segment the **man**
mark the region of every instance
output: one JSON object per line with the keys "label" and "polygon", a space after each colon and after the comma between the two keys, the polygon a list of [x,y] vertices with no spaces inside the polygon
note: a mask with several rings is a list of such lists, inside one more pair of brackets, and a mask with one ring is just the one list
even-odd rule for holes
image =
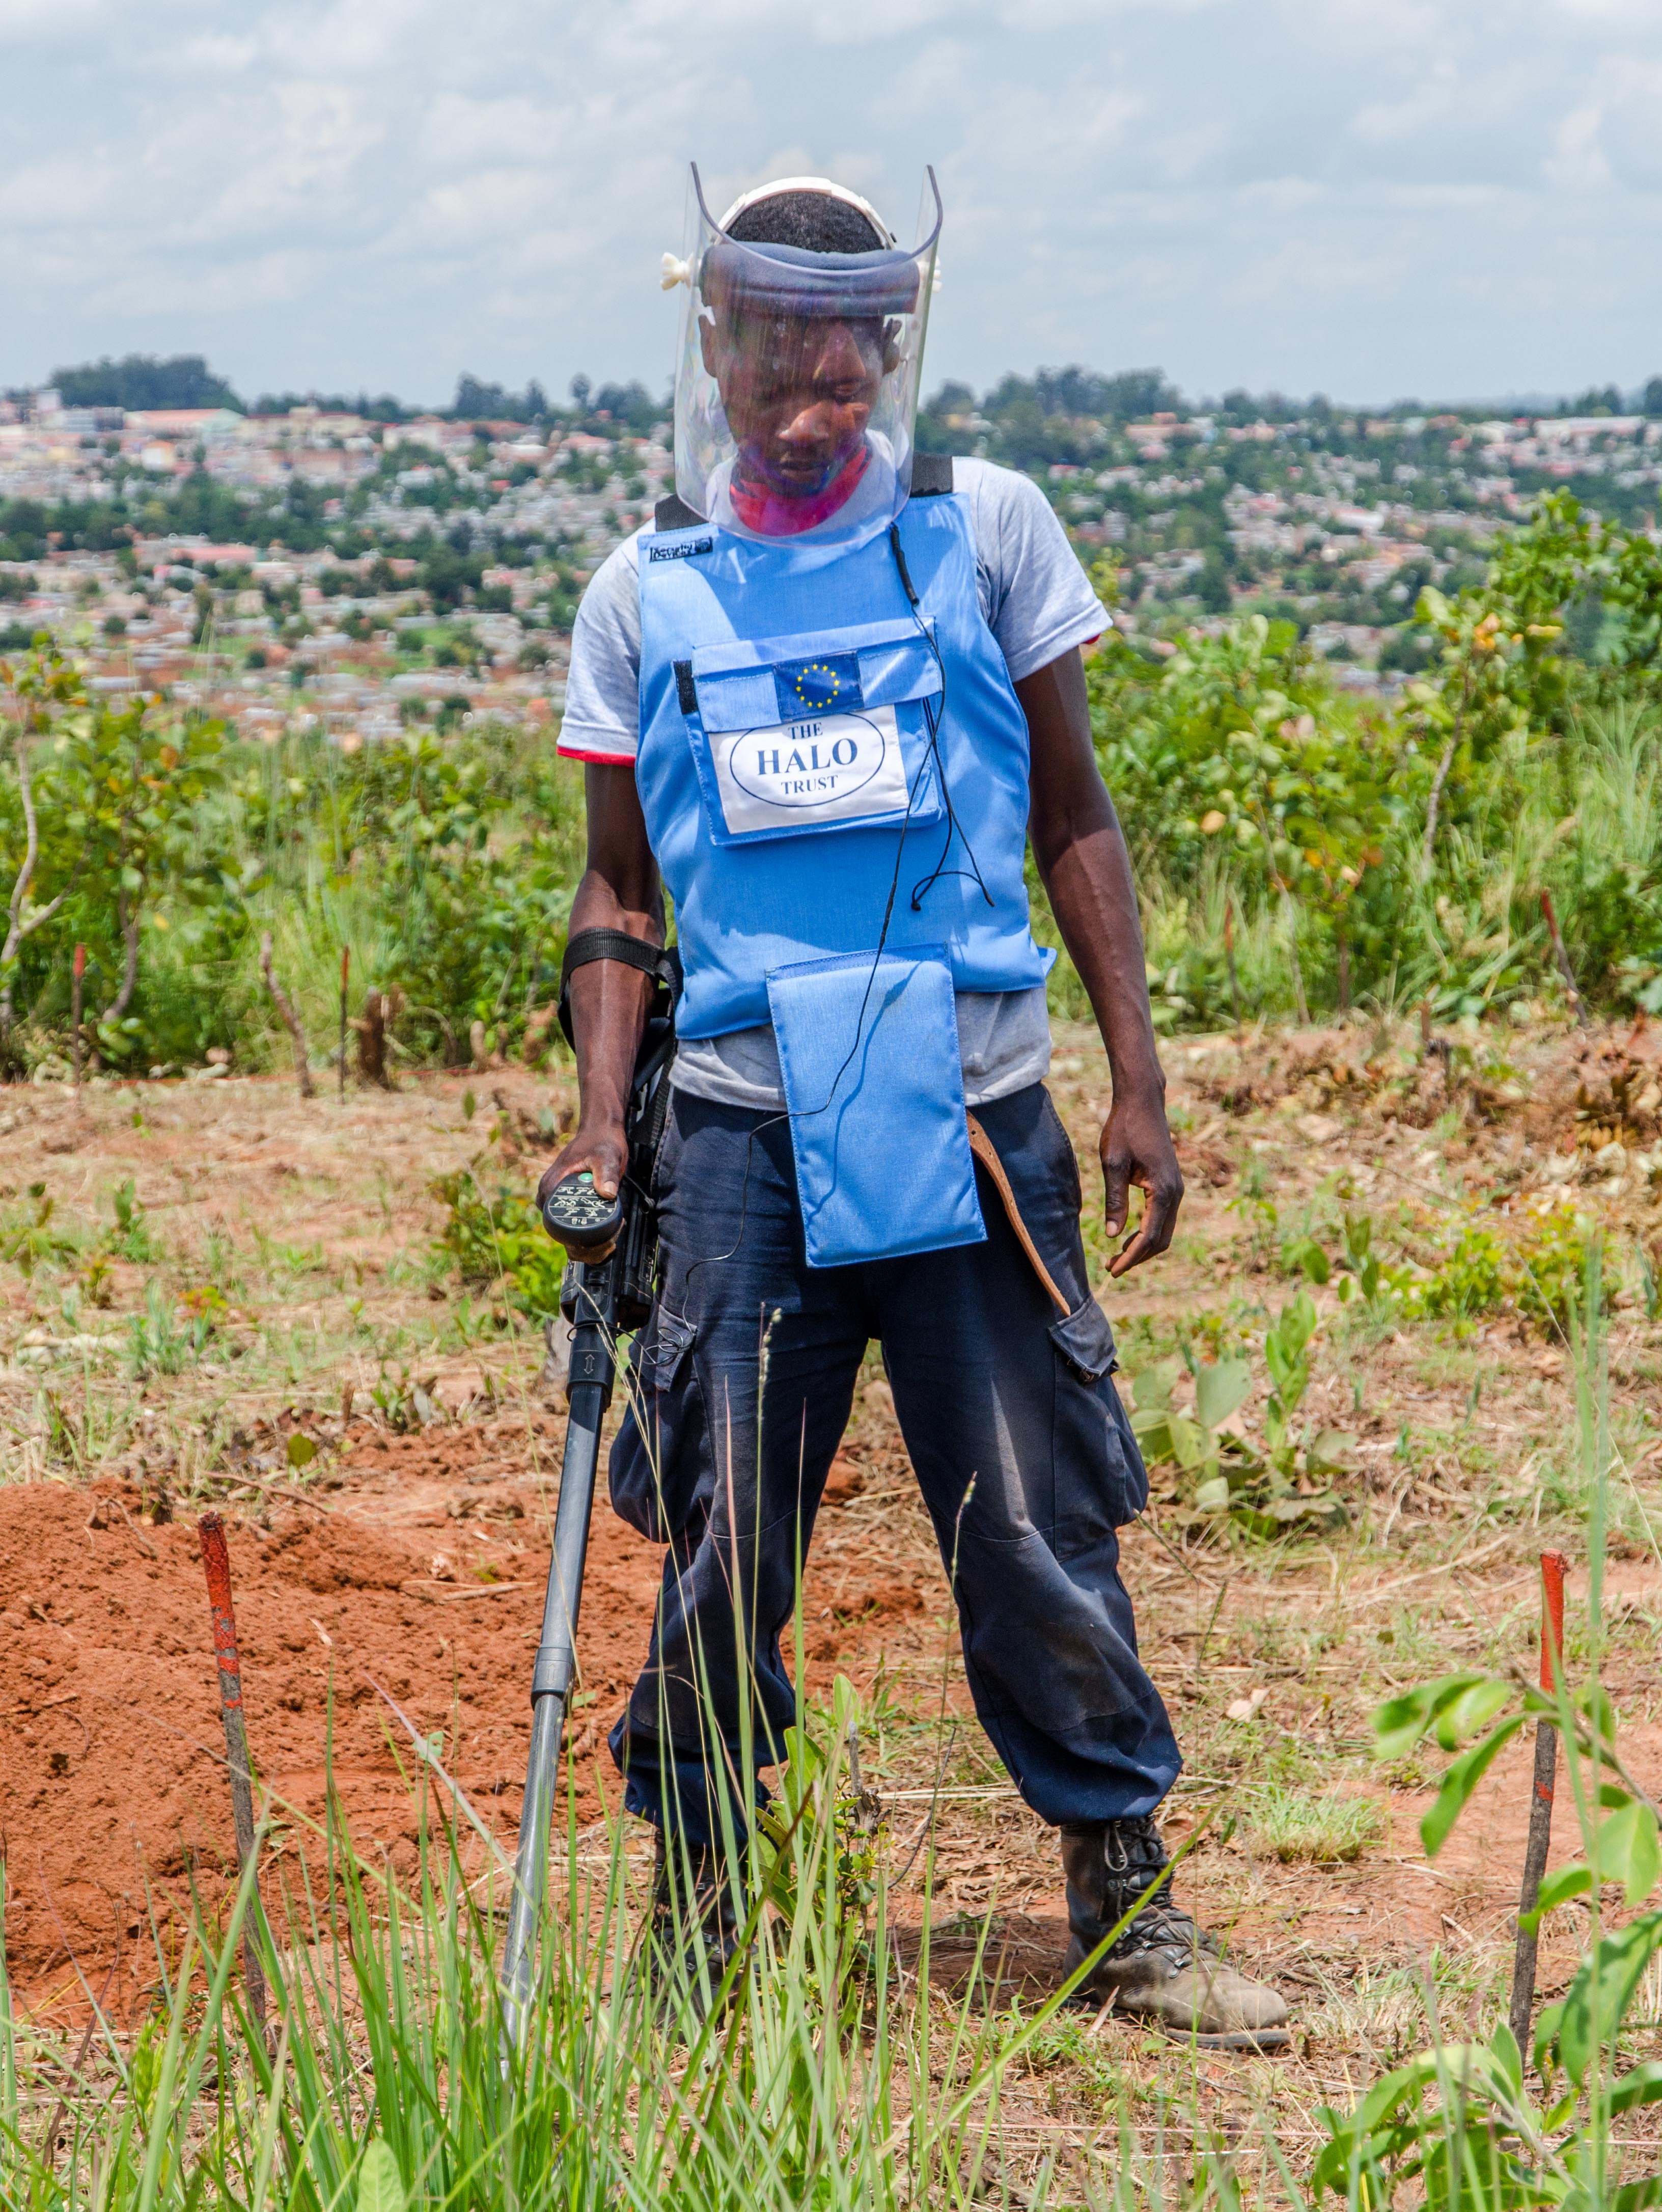
{"label": "man", "polygon": [[1114,1097],[1100,1142],[1110,1235],[1126,1228],[1131,1185],[1146,1194],[1141,1226],[1112,1263],[1119,1276],[1168,1249],[1183,1188],[1166,1121],[1129,857],[1094,753],[1080,650],[1107,622],[1046,502],[1026,478],[978,461],[913,465],[911,436],[936,238],[904,252],[866,202],[825,179],[793,179],[747,195],[717,224],[702,205],[695,252],[665,274],[689,287],[676,418],[677,495],[597,572],[579,608],[561,750],[587,763],[588,864],[572,910],[569,989],[581,1090],[580,1125],[542,1187],[586,1169],[609,1196],[624,1168],[627,1085],[654,983],[616,936],[661,946],[668,882],[685,974],[671,1112],[654,1182],[664,1241],[656,1305],[631,1357],[632,1404],[610,1460],[614,1508],[669,1550],[649,1661],[610,1739],[630,1808],[658,1828],[660,1912],[688,1867],[701,1942],[727,1955],[737,1884],[720,1856],[794,1715],[779,1641],[868,1341],[881,1340],[899,1421],[953,1582],[976,1713],[1029,1806],[1061,1830],[1074,1966],[1133,1915],[1089,1980],[1091,1994],[1208,2042],[1266,2047],[1286,2041],[1281,1999],[1237,1973],[1168,1899],[1154,1814],[1181,1765],[1163,1703],[1139,1663],[1115,1534],[1144,1503],[1147,1480],[1113,1382],[1113,1340],[1087,1282],[1077,1160],[1047,1093],[1046,954],[1031,939],[1022,868],[1027,839],[1109,1051]]}

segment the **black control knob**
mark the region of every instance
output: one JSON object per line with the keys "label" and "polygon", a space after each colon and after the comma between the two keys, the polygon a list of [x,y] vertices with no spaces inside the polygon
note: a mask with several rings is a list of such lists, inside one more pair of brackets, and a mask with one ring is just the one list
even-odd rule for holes
{"label": "black control knob", "polygon": [[591,1171],[585,1169],[565,1177],[541,1201],[542,1218],[549,1233],[578,1259],[606,1251],[616,1240],[622,1226],[623,1211],[621,1195],[608,1197],[596,1190]]}

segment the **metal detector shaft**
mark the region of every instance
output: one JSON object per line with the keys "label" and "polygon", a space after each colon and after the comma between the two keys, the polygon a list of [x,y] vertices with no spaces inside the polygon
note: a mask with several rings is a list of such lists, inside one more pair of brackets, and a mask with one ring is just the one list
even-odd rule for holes
{"label": "metal detector shaft", "polygon": [[568,1420],[543,1620],[531,1686],[532,1726],[502,1970],[507,2033],[517,2048],[523,2041],[534,1972],[536,1936],[545,1895],[549,1840],[563,1728],[575,1672],[575,1642],[603,1425],[612,1395],[615,1377],[614,1268],[610,1261],[584,1271],[571,1353]]}
{"label": "metal detector shaft", "polygon": [[[628,1164],[617,1188],[621,1218],[616,1242],[604,1258],[579,1259],[584,1237],[567,1234],[592,1225],[593,1205],[573,1206],[568,1183],[586,1183],[585,1198],[596,1200],[591,1171],[579,1169],[541,1200],[543,1223],[567,1247],[570,1258],[559,1302],[573,1328],[567,1390],[569,1413],[551,1560],[531,1688],[532,1727],[503,1963],[505,2060],[524,2045],[535,1974],[536,1942],[545,1898],[549,1841],[563,1729],[576,1670],[575,1644],[602,1430],[615,1385],[617,1337],[644,1324],[652,1305],[658,1237],[652,1191],[669,1100],[669,1073],[676,1049],[673,1014],[680,969],[671,955],[653,954],[655,988],[638,1050],[624,1119]],[[567,976],[587,959],[618,959],[633,942],[608,929],[576,933],[562,964],[561,1025],[572,1040]]]}

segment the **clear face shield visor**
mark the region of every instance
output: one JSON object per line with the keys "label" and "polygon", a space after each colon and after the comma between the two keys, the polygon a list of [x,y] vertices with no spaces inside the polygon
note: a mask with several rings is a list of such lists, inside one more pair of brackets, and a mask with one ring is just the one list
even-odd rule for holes
{"label": "clear face shield visor", "polygon": [[818,538],[868,537],[893,520],[909,495],[920,371],[943,209],[932,168],[926,173],[919,244],[909,250],[892,245],[862,253],[828,253],[732,240],[710,216],[695,165],[689,183],[690,252],[680,264],[666,257],[666,283],[687,283],[675,402],[676,486],[680,497],[700,515],[749,536],[779,538],[813,530]]}

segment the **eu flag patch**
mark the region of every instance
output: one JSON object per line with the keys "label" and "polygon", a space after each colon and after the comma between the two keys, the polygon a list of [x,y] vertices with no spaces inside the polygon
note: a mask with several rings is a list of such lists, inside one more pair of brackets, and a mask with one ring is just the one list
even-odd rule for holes
{"label": "eu flag patch", "polygon": [[852,653],[776,664],[773,672],[780,722],[795,722],[822,715],[860,711],[864,704],[858,656]]}

